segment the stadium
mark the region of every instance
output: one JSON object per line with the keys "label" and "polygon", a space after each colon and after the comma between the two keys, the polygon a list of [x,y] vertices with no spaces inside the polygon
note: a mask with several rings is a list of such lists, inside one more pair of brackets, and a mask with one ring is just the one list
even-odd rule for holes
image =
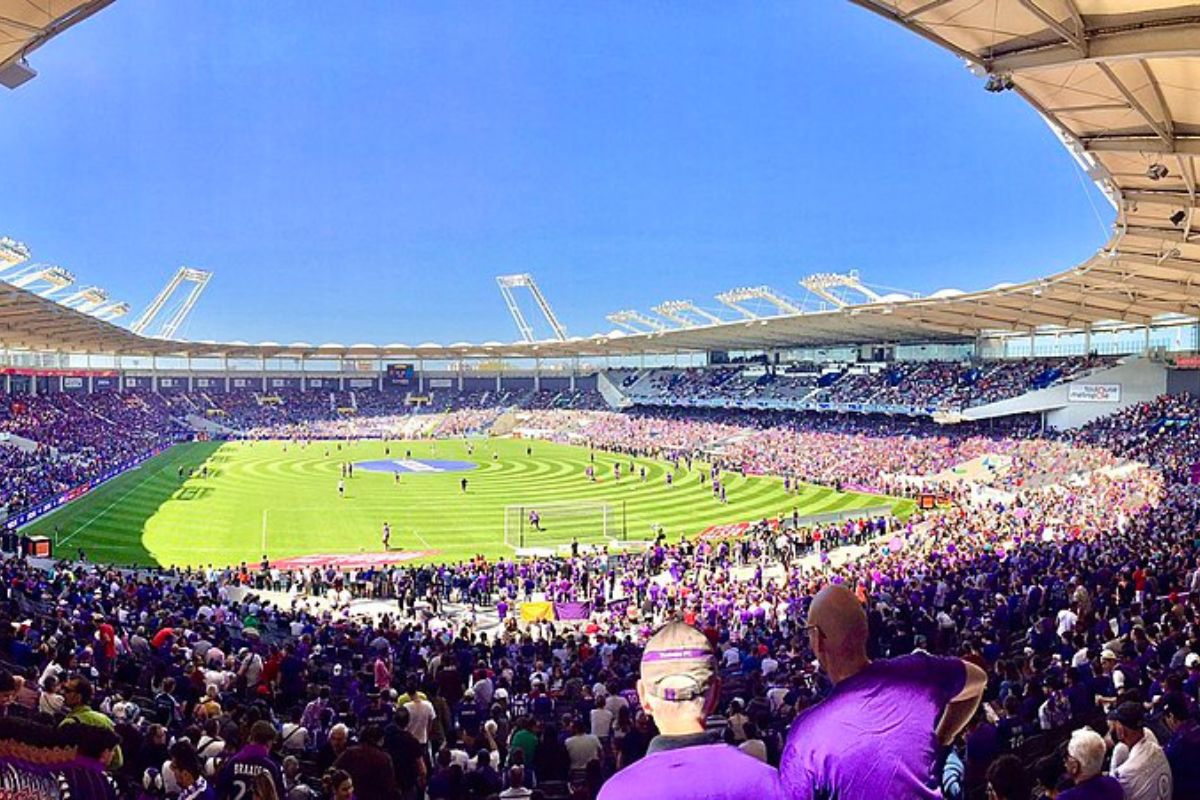
{"label": "stadium", "polygon": [[[852,0],[853,5],[970,69],[982,92],[1018,97],[1034,110],[1116,218],[1099,250],[1034,280],[918,293],[877,286],[856,269],[798,275],[799,296],[768,285],[739,285],[702,301],[662,298],[606,315],[607,332],[570,336],[531,272],[497,274],[496,309],[512,317],[515,341],[358,344],[190,339],[184,335],[217,271],[183,266],[132,323],[132,305],[35,255],[42,245],[14,231],[0,241],[0,527],[4,531],[0,630],[0,798],[588,798],[1200,798],[1200,289],[1200,5],[1170,0]],[[0,1],[0,83],[21,95],[44,44],[65,47],[113,0]]]}

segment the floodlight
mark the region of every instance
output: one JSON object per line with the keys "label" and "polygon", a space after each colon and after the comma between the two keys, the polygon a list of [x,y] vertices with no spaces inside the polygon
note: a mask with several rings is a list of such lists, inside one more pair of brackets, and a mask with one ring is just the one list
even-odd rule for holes
{"label": "floodlight", "polygon": [[1150,165],[1146,172],[1146,177],[1154,182],[1160,180],[1170,175],[1167,166],[1157,162]]}
{"label": "floodlight", "polygon": [[36,76],[37,73],[24,58],[0,68],[0,84],[10,89],[16,89]]}
{"label": "floodlight", "polygon": [[1013,89],[1015,84],[1010,73],[998,73],[989,75],[984,87],[986,91],[993,93],[999,93],[1004,91]]}

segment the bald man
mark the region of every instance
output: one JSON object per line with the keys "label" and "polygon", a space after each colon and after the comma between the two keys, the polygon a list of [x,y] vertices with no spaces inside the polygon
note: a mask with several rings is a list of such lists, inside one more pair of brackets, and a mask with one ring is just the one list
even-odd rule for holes
{"label": "bald man", "polygon": [[841,585],[824,587],[812,600],[806,627],[809,644],[834,687],[828,698],[800,715],[792,725],[781,759],[780,776],[786,798],[836,797],[842,800],[897,798],[940,798],[939,777],[933,775],[940,747],[947,745],[972,717],[986,685],[986,673],[961,659],[936,657],[923,652],[888,660],[871,661],[867,655],[868,628],[865,610],[853,593]]}

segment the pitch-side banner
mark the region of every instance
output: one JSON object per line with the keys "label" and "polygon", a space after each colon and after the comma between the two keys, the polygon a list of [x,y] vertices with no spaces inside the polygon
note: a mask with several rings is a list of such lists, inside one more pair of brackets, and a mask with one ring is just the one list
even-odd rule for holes
{"label": "pitch-side banner", "polygon": [[1120,402],[1121,384],[1077,384],[1069,386],[1068,393],[1068,402]]}

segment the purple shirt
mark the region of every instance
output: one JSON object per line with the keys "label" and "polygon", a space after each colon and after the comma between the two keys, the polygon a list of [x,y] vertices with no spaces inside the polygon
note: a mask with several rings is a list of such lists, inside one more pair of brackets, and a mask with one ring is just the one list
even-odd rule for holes
{"label": "purple shirt", "polygon": [[1104,775],[1099,775],[1080,784],[1058,795],[1059,800],[1122,800],[1125,794],[1119,782],[1114,778]]}
{"label": "purple shirt", "polygon": [[780,800],[778,775],[773,768],[727,744],[719,743],[684,747],[653,752],[618,772],[602,786],[598,800],[735,800]]}
{"label": "purple shirt", "polygon": [[936,756],[935,728],[948,702],[963,690],[967,671],[960,659],[936,657],[920,652],[898,658],[873,662],[858,673],[838,683],[828,698],[800,715],[792,725],[781,759],[780,776],[787,797],[828,796],[842,798],[940,798],[940,791],[929,787]]}

